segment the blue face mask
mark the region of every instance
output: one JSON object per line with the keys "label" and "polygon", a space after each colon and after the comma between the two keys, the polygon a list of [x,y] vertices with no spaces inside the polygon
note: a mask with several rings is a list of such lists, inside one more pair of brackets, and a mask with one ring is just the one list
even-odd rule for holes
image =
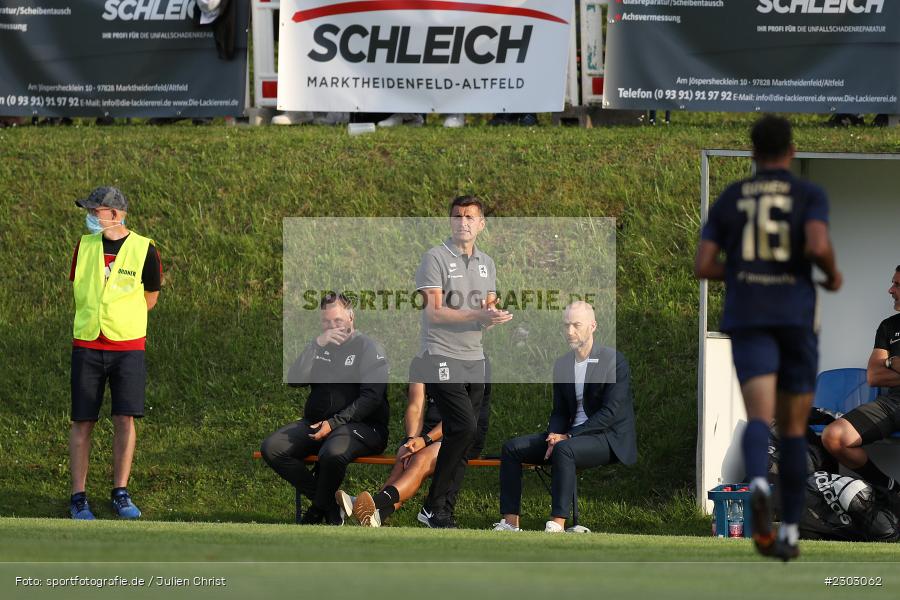
{"label": "blue face mask", "polygon": [[[93,234],[100,233],[107,228],[112,227],[116,227],[117,223],[107,227],[101,226],[100,220],[97,216],[90,213],[87,213],[85,221],[86,226],[89,231]],[[125,219],[123,218],[120,225],[125,225]]]}
{"label": "blue face mask", "polygon": [[86,216],[85,223],[87,228],[92,234],[101,233],[104,229],[100,223],[99,218],[95,215],[88,213]]}

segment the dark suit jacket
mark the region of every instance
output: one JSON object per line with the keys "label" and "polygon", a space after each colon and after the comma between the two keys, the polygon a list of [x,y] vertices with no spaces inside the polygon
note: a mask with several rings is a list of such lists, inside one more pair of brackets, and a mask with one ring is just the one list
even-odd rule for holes
{"label": "dark suit jacket", "polygon": [[619,461],[624,464],[634,464],[637,459],[637,450],[632,395],[630,385],[630,370],[625,357],[614,349],[595,344],[591,350],[585,381],[583,405],[588,421],[576,427],[572,427],[577,408],[574,378],[575,352],[569,352],[555,362],[553,377],[553,406],[548,428],[551,433],[567,433],[571,436],[604,434]]}

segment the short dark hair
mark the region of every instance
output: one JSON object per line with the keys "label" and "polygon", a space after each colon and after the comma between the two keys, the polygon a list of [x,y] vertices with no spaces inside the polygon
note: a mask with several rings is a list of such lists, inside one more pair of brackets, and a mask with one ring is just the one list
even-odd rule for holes
{"label": "short dark hair", "polygon": [[347,296],[342,293],[328,292],[322,296],[320,303],[320,309],[325,310],[330,304],[338,304],[343,308],[352,310],[352,302]]}
{"label": "short dark hair", "polygon": [[896,269],[896,272],[900,272],[900,265],[898,265]]}
{"label": "short dark hair", "polygon": [[756,158],[766,160],[778,159],[789,153],[792,143],[792,130],[790,122],[785,118],[773,115],[766,115],[757,120],[752,127],[750,135]]}
{"label": "short dark hair", "polygon": [[455,198],[451,203],[449,210],[449,214],[452,216],[454,207],[476,206],[483,217],[485,213],[483,202],[476,196],[470,195],[463,195]]}

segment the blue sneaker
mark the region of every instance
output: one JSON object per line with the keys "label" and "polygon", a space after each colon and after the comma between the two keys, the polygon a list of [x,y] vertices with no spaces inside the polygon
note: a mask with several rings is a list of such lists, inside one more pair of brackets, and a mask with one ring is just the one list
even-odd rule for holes
{"label": "blue sneaker", "polygon": [[136,519],[141,516],[141,512],[132,501],[127,491],[123,489],[113,493],[111,501],[113,510],[115,511],[119,518],[126,519]]}
{"label": "blue sneaker", "polygon": [[94,520],[95,516],[90,509],[86,496],[83,494],[71,500],[70,501],[70,513],[73,520]]}

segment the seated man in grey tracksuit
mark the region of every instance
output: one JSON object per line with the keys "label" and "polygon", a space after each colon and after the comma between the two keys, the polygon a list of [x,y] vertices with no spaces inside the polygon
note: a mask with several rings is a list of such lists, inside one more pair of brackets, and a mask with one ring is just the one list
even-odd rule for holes
{"label": "seated man in grey tracksuit", "polygon": [[505,443],[502,450],[500,474],[500,511],[503,519],[493,529],[500,531],[519,531],[523,464],[552,464],[552,498],[551,519],[546,523],[545,532],[563,532],[572,507],[577,470],[619,462],[628,465],[637,462],[637,450],[629,368],[625,357],[615,350],[594,343],[593,335],[597,327],[593,309],[589,303],[579,301],[568,306],[564,313],[564,332],[571,351],[556,361],[553,374],[553,406],[547,432],[514,438]]}

